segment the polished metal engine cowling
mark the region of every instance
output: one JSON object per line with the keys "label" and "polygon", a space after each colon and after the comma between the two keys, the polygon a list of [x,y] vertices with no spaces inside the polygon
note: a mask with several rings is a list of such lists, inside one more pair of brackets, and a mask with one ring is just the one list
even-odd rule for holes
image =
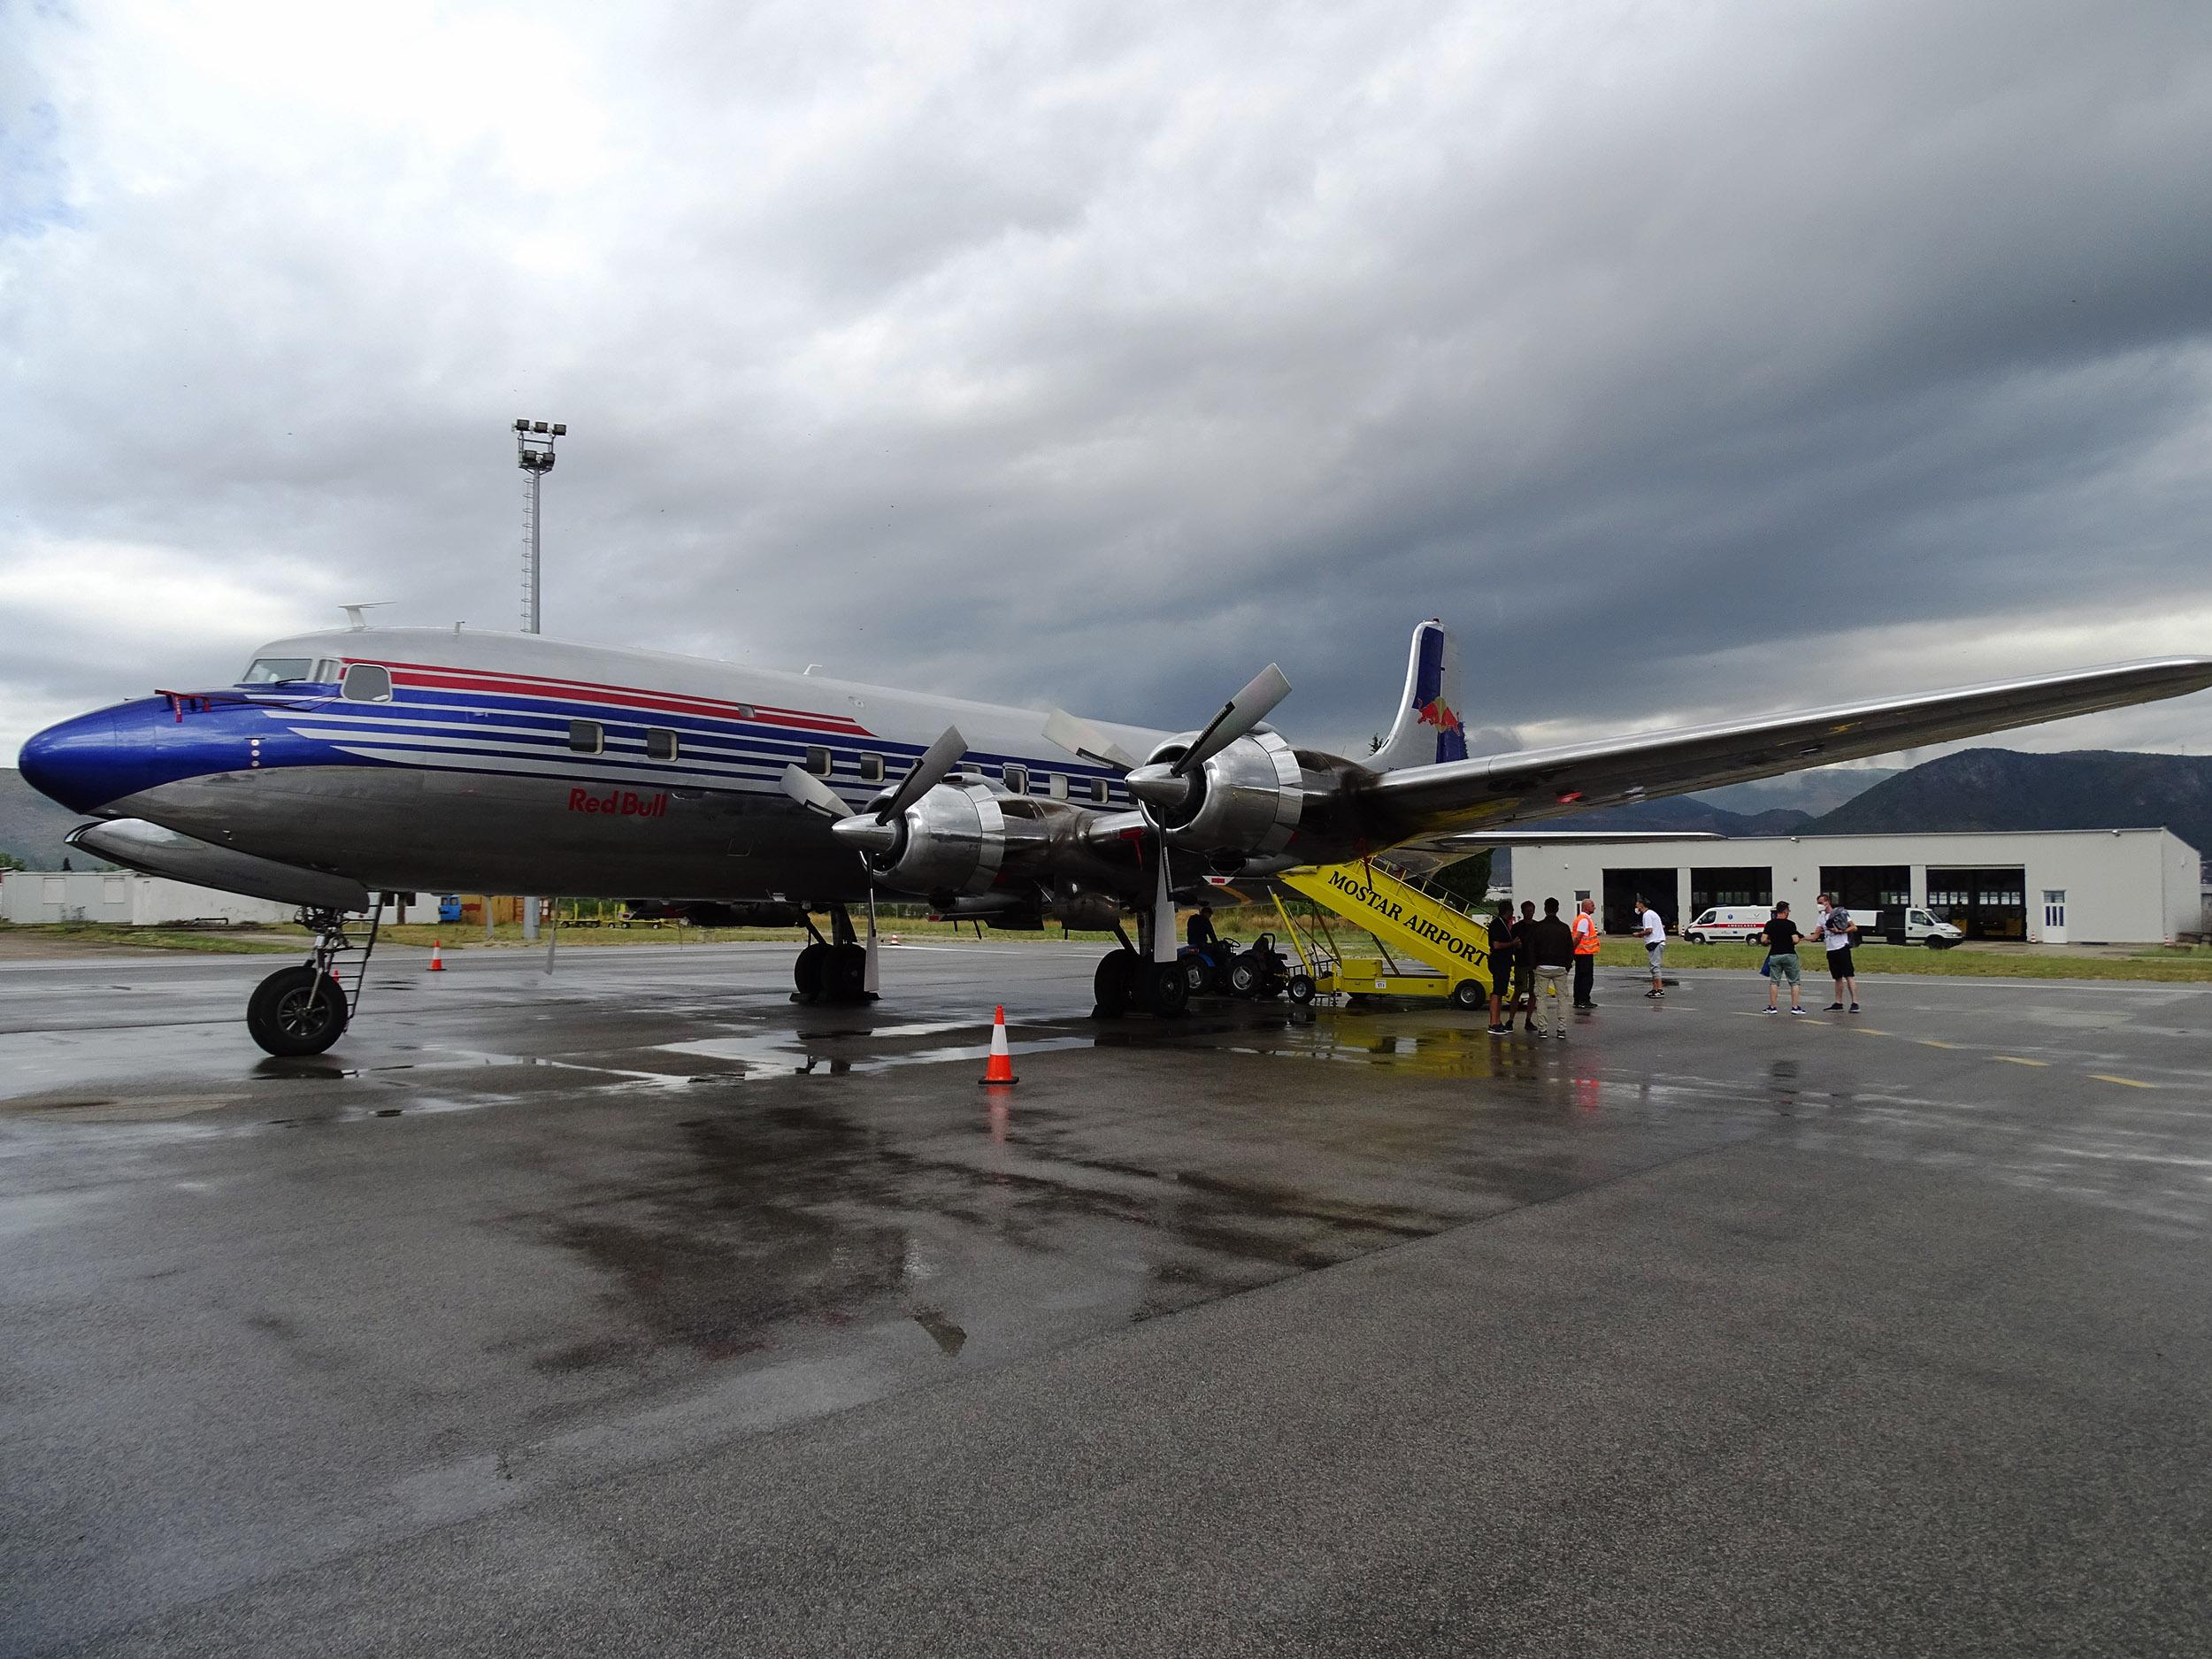
{"label": "polished metal engine cowling", "polygon": [[885,885],[901,891],[922,894],[980,895],[990,890],[998,876],[1008,841],[1007,818],[990,789],[981,783],[945,783],[933,787],[902,815],[895,841],[885,853],[869,856],[870,871]]}
{"label": "polished metal engine cowling", "polygon": [[[1146,812],[1177,846],[1264,856],[1283,851],[1296,832],[1303,801],[1300,766],[1292,747],[1276,733],[1261,729],[1236,740],[1190,774],[1184,799],[1171,805],[1146,804]],[[1171,762],[1184,753],[1191,739],[1187,735],[1161,746],[1149,758],[1154,762]]]}

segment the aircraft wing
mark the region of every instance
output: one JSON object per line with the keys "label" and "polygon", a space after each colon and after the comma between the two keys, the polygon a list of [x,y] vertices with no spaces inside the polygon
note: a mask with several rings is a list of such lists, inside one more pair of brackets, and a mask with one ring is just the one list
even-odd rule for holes
{"label": "aircraft wing", "polygon": [[1451,832],[1479,831],[1739,782],[2176,695],[2212,687],[2212,657],[2170,657],[1579,744],[1405,766],[1382,773],[1359,787],[1363,818],[1392,843]]}

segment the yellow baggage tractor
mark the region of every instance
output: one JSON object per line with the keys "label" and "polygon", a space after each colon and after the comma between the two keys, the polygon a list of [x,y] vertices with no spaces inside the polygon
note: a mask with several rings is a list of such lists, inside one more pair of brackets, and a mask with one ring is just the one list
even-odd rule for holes
{"label": "yellow baggage tractor", "polygon": [[1302,867],[1286,872],[1277,879],[1372,936],[1383,954],[1348,955],[1339,949],[1324,919],[1317,928],[1302,929],[1293,920],[1277,892],[1274,900],[1286,933],[1317,995],[1448,998],[1461,1008],[1486,1008],[1491,982],[1486,922],[1463,907],[1462,901],[1407,872],[1372,859],[1341,864]]}

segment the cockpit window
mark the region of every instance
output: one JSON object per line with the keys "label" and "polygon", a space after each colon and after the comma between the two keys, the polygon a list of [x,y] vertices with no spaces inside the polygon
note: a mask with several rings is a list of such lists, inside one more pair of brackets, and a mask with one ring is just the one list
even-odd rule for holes
{"label": "cockpit window", "polygon": [[310,679],[313,670],[314,658],[263,657],[253,661],[240,684],[265,684],[303,681]]}

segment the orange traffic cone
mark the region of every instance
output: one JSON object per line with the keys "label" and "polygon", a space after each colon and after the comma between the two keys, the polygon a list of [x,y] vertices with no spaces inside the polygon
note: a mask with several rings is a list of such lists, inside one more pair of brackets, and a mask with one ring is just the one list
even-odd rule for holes
{"label": "orange traffic cone", "polygon": [[1012,1070],[1002,1005],[995,1008],[995,1019],[986,1072],[979,1082],[982,1086],[1011,1085],[1018,1081]]}
{"label": "orange traffic cone", "polygon": [[441,972],[444,971],[440,943],[438,940],[434,937],[433,952],[427,969],[430,972]]}

